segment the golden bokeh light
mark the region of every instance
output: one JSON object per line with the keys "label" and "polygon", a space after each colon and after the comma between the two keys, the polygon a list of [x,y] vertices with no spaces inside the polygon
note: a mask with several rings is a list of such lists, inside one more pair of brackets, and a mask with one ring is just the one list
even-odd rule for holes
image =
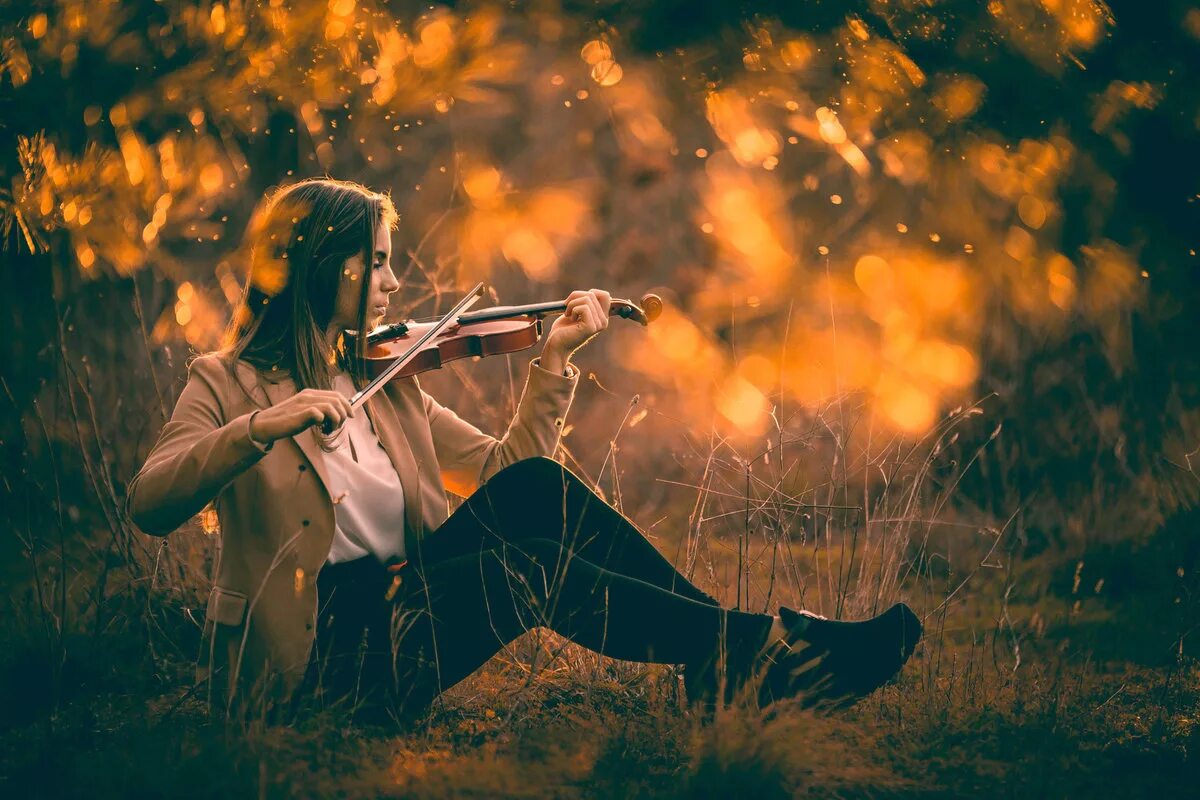
{"label": "golden bokeh light", "polygon": [[765,433],[769,424],[770,405],[763,393],[752,383],[736,373],[722,381],[715,393],[714,402],[717,411],[741,433],[748,436],[760,436]]}
{"label": "golden bokeh light", "polygon": [[497,199],[503,175],[496,168],[489,165],[469,169],[464,176],[462,183],[464,191],[477,206],[486,207],[494,204]]}
{"label": "golden bokeh light", "polygon": [[724,142],[739,163],[747,165],[760,165],[768,158],[778,155],[782,146],[782,139],[776,131],[758,123],[748,100],[740,93],[734,90],[709,93],[706,104],[709,121],[718,137]]}
{"label": "golden bokeh light", "polygon": [[584,62],[590,65],[595,65],[613,58],[612,51],[608,43],[600,39],[593,39],[584,44],[580,51],[580,55]]}
{"label": "golden bokeh light", "polygon": [[556,276],[558,267],[558,259],[553,247],[545,237],[536,231],[526,228],[518,228],[508,233],[502,241],[501,250],[508,260],[521,266],[525,273],[535,280],[546,281]]}
{"label": "golden bokeh light", "polygon": [[925,432],[933,425],[938,410],[934,397],[923,388],[898,376],[888,375],[881,379],[877,393],[880,408],[884,416],[901,431],[915,435]]}
{"label": "golden bokeh light", "polygon": [[[202,4],[163,11],[172,23],[141,39],[79,0],[63,0],[56,10],[27,14],[3,45],[3,76],[16,90],[52,71],[68,79],[90,49],[135,64],[141,47],[201,53],[189,63],[70,111],[86,147],[43,136],[18,139],[22,177],[12,189],[12,234],[30,251],[48,250],[58,229],[83,275],[129,275],[150,264],[180,287],[152,328],[157,341],[206,342],[239,298],[242,279],[270,298],[288,282],[287,261],[277,253],[238,254],[239,206],[249,189],[323,173],[359,177],[406,205],[402,232],[412,263],[440,289],[480,278],[559,288],[577,280],[623,286],[677,288],[679,306],[644,332],[645,352],[631,359],[640,378],[672,395],[699,429],[714,419],[732,435],[758,436],[769,427],[771,405],[797,401],[814,408],[852,392],[870,402],[884,425],[917,436],[968,395],[978,377],[988,309],[1000,307],[1041,335],[1086,322],[1112,341],[1124,341],[1126,313],[1142,301],[1147,273],[1137,251],[1099,238],[1066,246],[1064,186],[1096,169],[1076,131],[1052,120],[1011,135],[993,126],[986,64],[938,65],[877,19],[850,13],[821,31],[799,31],[767,16],[747,23],[723,70],[709,70],[712,53],[681,48],[648,54],[634,45],[637,35],[609,22],[586,24],[556,8],[426,6],[404,17],[367,0]],[[1114,18],[1101,0],[991,0],[982,10],[1003,44],[1052,77],[1079,67],[1113,29]],[[1083,116],[1083,129],[1120,155],[1131,152],[1137,116],[1160,108],[1171,96],[1156,78],[1123,74],[1101,80]],[[300,160],[283,175],[261,173],[263,142],[281,142]],[[906,36],[937,38],[942,17],[931,6]],[[1185,30],[1200,29],[1195,12],[1180,13]]]}

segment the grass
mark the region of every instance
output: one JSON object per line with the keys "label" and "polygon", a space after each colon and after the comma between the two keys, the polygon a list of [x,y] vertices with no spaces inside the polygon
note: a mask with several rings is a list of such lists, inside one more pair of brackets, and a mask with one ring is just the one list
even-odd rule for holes
{"label": "grass", "polygon": [[1194,669],[1172,675],[1137,666],[1106,674],[1082,668],[1009,681],[974,673],[979,663],[955,658],[935,675],[927,662],[849,713],[825,717],[785,708],[769,718],[737,707],[704,726],[678,707],[678,689],[668,668],[643,669],[637,678],[583,679],[567,671],[541,677],[528,688],[514,693],[504,665],[489,665],[413,732],[351,727],[335,717],[314,717],[293,728],[228,729],[165,684],[94,693],[33,727],[5,732],[7,796],[411,796],[772,797],[811,796],[1095,796],[1179,795],[1189,789],[1198,739],[1195,716],[1199,684]]}
{"label": "grass", "polygon": [[[971,458],[950,465],[951,437],[974,416],[968,408],[919,446],[864,446],[861,430],[810,417],[782,421],[770,447],[743,452],[720,440],[649,449],[636,458],[619,447],[629,415],[601,458],[567,455],[602,467],[587,476],[707,590],[744,608],[770,608],[782,602],[840,616],[861,617],[904,597],[925,620],[926,637],[899,679],[852,709],[824,716],[782,705],[764,712],[734,705],[706,723],[688,708],[674,667],[612,662],[540,629],[521,639],[437,702],[427,717],[406,729],[352,725],[344,715],[325,712],[286,728],[254,721],[236,726],[211,717],[190,686],[199,630],[186,609],[201,606],[214,540],[197,524],[162,543],[110,524],[87,534],[85,518],[49,547],[28,547],[0,625],[6,647],[0,657],[0,795],[7,797],[327,797],[943,797],[1180,796],[1192,790],[1199,743],[1200,678],[1190,637],[1197,621],[1200,532],[1194,512],[1181,512],[1151,536],[1082,548],[1023,548],[1022,519],[988,520],[958,501],[956,480]],[[667,483],[631,480],[649,475],[675,476]]]}

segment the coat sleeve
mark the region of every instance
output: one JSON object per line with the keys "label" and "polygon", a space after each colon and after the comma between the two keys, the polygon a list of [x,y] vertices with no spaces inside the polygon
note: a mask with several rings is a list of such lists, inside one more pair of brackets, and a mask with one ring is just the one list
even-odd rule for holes
{"label": "coat sleeve", "polygon": [[125,509],[137,528],[152,535],[165,536],[201,510],[234,478],[259,460],[272,447],[255,442],[249,437],[250,412],[226,421],[220,397],[228,397],[233,380],[217,356],[202,356],[190,364],[188,380],[171,416],[141,469],[128,485]]}
{"label": "coat sleeve", "polygon": [[568,365],[568,375],[556,374],[541,368],[538,358],[530,363],[526,384],[514,416],[504,436],[498,439],[481,431],[422,391],[439,467],[448,490],[460,496],[468,496],[494,474],[508,465],[527,458],[553,455],[559,443],[566,415],[573,398],[579,375],[574,365]]}

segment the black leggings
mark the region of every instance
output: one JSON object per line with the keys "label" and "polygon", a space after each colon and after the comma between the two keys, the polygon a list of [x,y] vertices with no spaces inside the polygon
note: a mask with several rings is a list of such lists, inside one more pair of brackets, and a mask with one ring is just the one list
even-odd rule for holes
{"label": "black leggings", "polygon": [[534,627],[544,626],[593,651],[623,660],[676,664],[711,664],[715,658],[744,659],[764,644],[772,617],[727,609],[682,576],[633,525],[557,462],[535,457],[503,469],[476,492],[437,530],[423,539],[401,572],[402,582],[392,601],[384,600],[393,577],[373,557],[325,567],[318,576],[320,612],[310,680],[329,696],[370,702],[382,695],[408,711],[423,709],[436,695],[471,674],[512,640]]}

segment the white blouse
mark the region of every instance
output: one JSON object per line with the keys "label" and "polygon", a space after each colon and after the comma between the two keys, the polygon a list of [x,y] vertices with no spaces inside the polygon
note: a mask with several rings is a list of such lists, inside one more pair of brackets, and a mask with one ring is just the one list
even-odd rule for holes
{"label": "white blouse", "polygon": [[[335,529],[327,563],[339,563],[372,554],[385,564],[389,559],[403,560],[405,556],[404,542],[405,508],[400,478],[371,423],[365,409],[360,409],[342,426],[332,444],[336,449],[325,454],[325,465],[329,481],[329,492],[335,503]],[[333,378],[333,388],[349,398],[356,392],[348,375],[340,374]]]}
{"label": "white blouse", "polygon": [[[329,481],[328,489],[334,501],[335,528],[327,563],[339,563],[373,554],[383,563],[405,560],[404,533],[405,521],[403,492],[399,477],[364,409],[348,420],[331,444],[335,449],[325,454],[325,465]],[[350,399],[356,391],[348,375],[339,374],[333,377],[333,388]],[[573,380],[578,374],[576,366],[568,364],[562,375]],[[251,442],[265,453],[273,449],[273,443],[265,444],[251,438]],[[534,359],[532,365],[540,370],[540,359]]]}

